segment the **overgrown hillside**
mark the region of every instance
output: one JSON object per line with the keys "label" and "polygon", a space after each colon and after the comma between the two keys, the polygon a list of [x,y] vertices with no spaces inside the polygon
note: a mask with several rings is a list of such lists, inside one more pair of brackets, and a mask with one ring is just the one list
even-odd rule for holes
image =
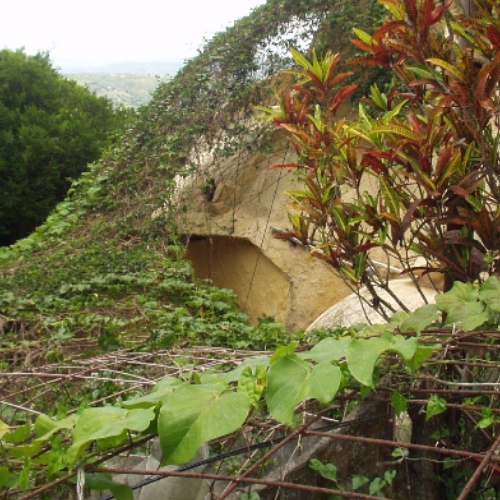
{"label": "overgrown hillside", "polygon": [[[1,402],[0,407],[0,494],[5,498],[84,498],[86,489],[112,491],[99,499],[130,500],[135,490],[172,475],[210,479],[200,499],[263,499],[283,498],[331,498],[494,499],[499,498],[500,457],[499,358],[500,288],[498,246],[500,199],[498,190],[500,6],[489,0],[481,0],[477,17],[451,10],[440,0],[382,0],[388,14],[381,25],[382,9],[372,1],[271,0],[218,36],[170,82],[160,86],[132,129],[71,187],[68,197],[35,233],[0,253]],[[291,216],[293,233],[279,235],[313,247],[316,254],[344,273],[353,287],[390,286],[390,276],[370,265],[368,252],[376,246],[392,255],[402,248],[404,265],[419,251],[428,259],[423,273],[441,272],[449,278],[442,294],[415,311],[398,311],[384,324],[306,333],[289,333],[266,317],[254,328],[237,308],[235,294],[196,280],[183,254],[189,230],[177,231],[191,201],[179,188],[188,176],[199,176],[207,197],[212,181],[200,168],[207,157],[226,158],[241,150],[271,152],[273,130],[263,121],[252,120],[257,103],[288,136],[298,152],[295,167],[305,187],[289,193],[299,213]],[[327,48],[339,49],[345,58],[358,55],[344,40],[356,26],[356,47],[366,52],[358,61],[386,68],[400,83],[387,86],[387,71],[361,69],[362,75],[350,75]],[[337,120],[335,114],[348,94],[357,99],[367,90],[350,84],[360,76],[361,84],[376,80],[356,120]],[[377,178],[379,193],[358,192],[354,200],[344,200],[343,182],[359,188],[364,173]],[[111,474],[136,478],[137,471],[151,477],[130,487],[112,482]],[[152,454],[156,438],[162,453],[156,465],[145,458],[135,470],[128,460]],[[186,464],[199,450],[203,460],[172,470],[159,468],[168,464]],[[368,307],[392,306],[374,293]],[[301,77],[293,84],[290,73]]]}
{"label": "overgrown hillside", "polygon": [[135,127],[127,132],[122,140],[72,186],[66,199],[37,231],[11,248],[2,248],[0,311],[3,315],[4,342],[18,340],[20,331],[25,342],[37,342],[37,356],[43,358],[48,350],[46,339],[59,343],[73,338],[98,338],[103,349],[149,340],[167,343],[188,340],[196,343],[223,344],[238,338],[238,345],[259,346],[258,337],[235,307],[232,293],[194,282],[189,264],[182,259],[183,247],[176,230],[176,218],[186,207],[173,205],[176,177],[197,171],[204,153],[209,150],[220,156],[228,156],[239,148],[266,149],[268,128],[263,124],[247,126],[246,118],[254,114],[253,105],[265,102],[268,85],[264,83],[267,78],[290,65],[288,46],[305,47],[314,40],[326,47],[331,40],[345,39],[354,24],[368,29],[381,12],[375,1],[363,2],[363,13],[351,2],[321,1],[271,1],[211,40],[198,57],[190,61],[174,79],[158,88],[150,105],[143,109]]}

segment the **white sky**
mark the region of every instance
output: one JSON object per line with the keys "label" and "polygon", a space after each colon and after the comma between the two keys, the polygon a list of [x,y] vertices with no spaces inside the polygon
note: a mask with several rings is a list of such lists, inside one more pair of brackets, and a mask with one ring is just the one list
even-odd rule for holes
{"label": "white sky", "polygon": [[77,2],[73,0],[0,0],[0,48],[16,49],[24,46],[27,54],[34,54],[38,51],[49,51],[54,65],[62,67],[69,62],[100,64],[109,62],[181,59],[196,55],[204,37],[209,38],[226,27],[232,25],[233,21],[250,13],[252,8],[265,3],[265,0],[83,0]]}

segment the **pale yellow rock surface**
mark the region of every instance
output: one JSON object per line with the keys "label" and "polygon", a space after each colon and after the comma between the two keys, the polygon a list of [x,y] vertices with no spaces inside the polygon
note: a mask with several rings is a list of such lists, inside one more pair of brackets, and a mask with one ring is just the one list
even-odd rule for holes
{"label": "pale yellow rock surface", "polygon": [[[385,322],[384,318],[369,305],[370,295],[366,289],[361,289],[360,294],[366,301],[361,300],[357,294],[351,294],[330,307],[315,320],[310,325],[307,330],[323,328],[334,328],[338,326],[343,326],[347,327],[361,323],[371,323],[373,324]],[[397,279],[391,281],[391,289],[404,303],[409,310],[414,310],[427,303],[433,303],[436,294],[436,290],[428,287],[421,287],[421,290],[425,297],[425,300],[410,279]],[[380,291],[380,297],[391,303],[396,310],[401,310],[395,300],[384,291]]]}
{"label": "pale yellow rock surface", "polygon": [[[263,314],[274,317],[292,331],[307,327],[318,315],[350,293],[349,289],[328,265],[310,255],[310,249],[275,238],[276,229],[289,230],[291,226],[288,220],[288,198],[284,191],[300,187],[287,169],[269,169],[273,165],[293,161],[294,156],[291,148],[286,148],[272,157],[262,154],[251,156],[244,152],[219,162],[207,156],[204,172],[179,181],[180,189],[179,207],[184,204],[189,208],[179,218],[180,231],[189,239],[188,256],[192,260],[196,275],[202,278],[210,278],[216,286],[230,288],[238,294],[240,308],[248,312],[253,323]],[[201,188],[208,176],[214,179],[216,187],[211,201],[207,200]]]}

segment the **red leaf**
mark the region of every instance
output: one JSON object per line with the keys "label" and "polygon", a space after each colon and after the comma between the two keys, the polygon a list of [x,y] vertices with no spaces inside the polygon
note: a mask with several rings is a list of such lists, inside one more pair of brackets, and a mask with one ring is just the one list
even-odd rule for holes
{"label": "red leaf", "polygon": [[362,57],[354,58],[349,61],[349,64],[366,64],[369,66],[374,66],[379,65],[387,69],[391,69],[391,65],[389,60],[371,56]]}
{"label": "red leaf", "polygon": [[307,89],[301,86],[294,84],[292,84],[291,87],[292,88],[297,91],[312,99],[312,100],[316,100],[316,97]]}
{"label": "red leaf", "polygon": [[340,73],[336,75],[333,79],[328,81],[328,89],[332,88],[336,85],[342,80],[349,76],[350,76],[354,74],[354,72],[350,71],[348,72]]}
{"label": "red leaf", "polygon": [[374,45],[368,44],[358,39],[352,38],[350,40],[355,46],[363,51],[370,52],[374,52]]}
{"label": "red leaf", "polygon": [[333,104],[331,107],[332,112],[335,114],[338,109],[343,102],[357,89],[358,85],[356,84],[353,84],[345,86],[337,92],[333,100]]}
{"label": "red leaf", "polygon": [[323,83],[313,71],[309,69],[308,72],[307,70],[308,75],[311,79],[321,91],[322,92],[324,93],[326,89]]}
{"label": "red leaf", "polygon": [[411,204],[409,208],[405,214],[403,220],[401,224],[401,230],[404,234],[410,226],[414,214],[419,205],[420,201],[421,200],[416,200],[411,203]]}
{"label": "red leaf", "polygon": [[447,3],[449,4],[444,5],[440,5],[433,10],[430,16],[429,20],[431,25],[438,23],[441,19],[445,9],[448,9],[452,4],[452,2]]}
{"label": "red leaf", "polygon": [[295,233],[278,233],[273,235],[273,237],[276,239],[283,239],[287,240],[289,239],[296,238],[296,237]]}
{"label": "red leaf", "polygon": [[457,185],[453,185],[448,188],[456,194],[463,197],[467,197],[469,196],[469,192],[465,189]]}
{"label": "red leaf", "polygon": [[[340,56],[337,55],[334,59],[333,63],[331,65],[328,73],[326,79],[327,82],[330,82],[330,78],[331,79],[338,64],[340,60]],[[329,83],[328,87],[331,88],[332,88],[334,84]]]}
{"label": "red leaf", "polygon": [[423,39],[427,36],[428,30],[431,25],[432,7],[433,9],[434,0],[423,0],[420,6],[420,14],[418,17],[418,24],[417,26],[418,32]]}
{"label": "red leaf", "polygon": [[365,243],[367,244],[362,244],[354,247],[353,250],[357,252],[365,252],[375,247],[376,247],[380,246],[374,243]]}
{"label": "red leaf", "polygon": [[408,120],[413,129],[414,133],[420,136],[421,134],[421,130],[420,125],[417,118],[416,117],[411,111],[408,117]]}
{"label": "red leaf", "polygon": [[500,32],[496,26],[492,24],[487,28],[486,34],[488,39],[492,44],[493,46],[497,51],[500,50]]}
{"label": "red leaf", "polygon": [[408,19],[415,28],[417,24],[417,22],[418,12],[416,4],[416,0],[403,0],[407,13],[408,17]]}

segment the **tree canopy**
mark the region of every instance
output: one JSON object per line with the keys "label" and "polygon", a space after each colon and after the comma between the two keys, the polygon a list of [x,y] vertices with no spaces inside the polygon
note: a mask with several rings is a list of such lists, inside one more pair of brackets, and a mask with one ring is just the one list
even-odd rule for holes
{"label": "tree canopy", "polygon": [[0,245],[7,245],[28,234],[44,220],[57,203],[63,199],[71,182],[83,172],[89,163],[97,160],[119,122],[119,113],[115,112],[109,100],[98,97],[76,83],[63,77],[53,68],[48,54],[26,55],[23,50],[1,50],[0,55],[0,178]]}

